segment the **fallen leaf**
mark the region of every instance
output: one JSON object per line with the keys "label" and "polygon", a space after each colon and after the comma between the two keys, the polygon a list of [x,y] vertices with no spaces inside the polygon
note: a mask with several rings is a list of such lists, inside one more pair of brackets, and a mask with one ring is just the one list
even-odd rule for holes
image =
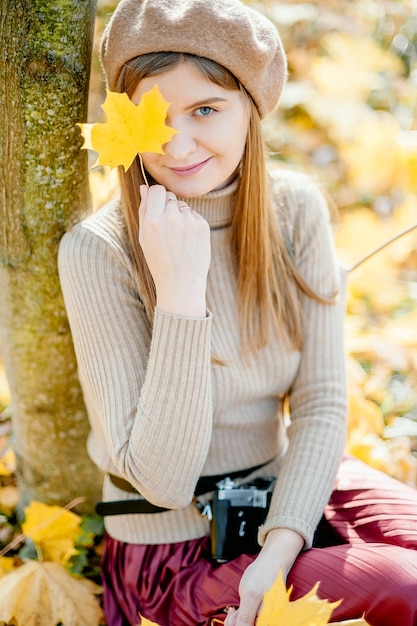
{"label": "fallen leaf", "polygon": [[70,626],[98,626],[102,617],[102,611],[97,600],[94,595],[101,592],[101,588],[93,582],[86,579],[74,579],[60,564],[49,562],[40,562],[31,560],[1,579],[0,594],[0,619],[8,623],[14,618],[20,626],[55,626],[60,623]]}
{"label": "fallen leaf", "polygon": [[326,626],[332,612],[343,600],[331,603],[327,600],[320,599],[316,594],[319,584],[318,582],[305,596],[294,601],[290,601],[290,596],[292,591],[292,587],[287,591],[280,571],[280,573],[270,590],[265,593],[263,607],[257,621],[257,626],[275,626],[282,623],[286,626]]}
{"label": "fallen leaf", "polygon": [[134,104],[125,93],[119,93],[107,91],[105,100],[102,107],[106,114],[107,121],[103,123],[87,124],[77,124],[81,129],[85,142],[83,148],[95,150],[98,154],[97,165],[107,165],[111,168],[122,165],[126,171],[130,166],[137,154],[148,152],[164,154],[162,145],[170,141],[174,135],[180,131],[166,125],[165,121],[170,102],[166,102],[156,84],[151,90],[143,95],[138,105]]}
{"label": "fallen leaf", "polygon": [[73,555],[78,553],[74,546],[75,540],[81,533],[81,517],[61,507],[48,505],[34,501],[25,510],[25,520],[22,526],[23,533],[33,541],[41,551],[43,560],[63,564],[64,566]]}
{"label": "fallen leaf", "polygon": [[15,569],[15,561],[14,557],[0,557],[0,578],[1,578]]}

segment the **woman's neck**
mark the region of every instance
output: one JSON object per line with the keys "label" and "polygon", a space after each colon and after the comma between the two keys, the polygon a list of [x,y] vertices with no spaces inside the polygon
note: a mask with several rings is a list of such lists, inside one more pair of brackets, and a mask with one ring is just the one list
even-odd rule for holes
{"label": "woman's neck", "polygon": [[225,187],[221,189],[213,191],[197,198],[178,198],[185,201],[193,209],[202,215],[207,221],[212,229],[220,228],[230,225],[232,219],[237,189],[240,181],[236,179]]}

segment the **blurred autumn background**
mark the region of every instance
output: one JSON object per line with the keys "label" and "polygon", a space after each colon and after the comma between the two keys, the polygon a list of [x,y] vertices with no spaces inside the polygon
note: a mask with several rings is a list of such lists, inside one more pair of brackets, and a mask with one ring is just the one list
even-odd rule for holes
{"label": "blurred autumn background", "polygon": [[[413,0],[322,0],[311,2],[264,0],[249,3],[268,15],[279,27],[288,56],[289,80],[278,111],[265,121],[265,134],[272,159],[277,166],[309,172],[319,180],[328,195],[333,214],[336,247],[347,279],[346,337],[350,398],[348,451],[372,465],[417,488],[417,229],[411,229],[417,222],[417,3]],[[0,362],[0,548],[8,546],[18,532],[14,510],[18,499],[14,476],[13,434],[10,427],[10,395],[6,376]],[[90,519],[89,538],[77,543],[71,534],[70,544],[82,558],[67,553],[65,564],[71,563],[75,574],[96,577],[102,528],[99,522]],[[100,121],[102,113],[100,105],[104,98],[104,86],[97,58],[99,37],[116,3],[99,0],[96,27],[89,106],[89,122]],[[92,201],[95,209],[116,192],[115,173],[99,169],[89,173]],[[355,267],[360,260],[389,240],[409,229],[407,233]],[[7,553],[16,555],[23,542],[16,542],[15,550]]]}
{"label": "blurred autumn background", "polygon": [[[336,244],[341,262],[347,270],[369,253],[409,227],[417,224],[417,3],[412,0],[402,1],[367,0],[363,1],[325,0],[311,2],[264,0],[248,3],[267,14],[278,26],[288,55],[289,79],[278,111],[265,122],[265,134],[272,159],[280,166],[309,172],[316,177],[328,194],[333,216]],[[417,480],[417,228],[348,273],[346,330],[351,398],[349,450],[375,466],[415,486]],[[96,46],[93,63],[89,117],[92,122],[102,120],[100,105],[105,95]],[[90,173],[94,206],[99,206],[116,187],[116,175],[101,171]],[[115,4],[100,0],[96,35],[101,32]]]}

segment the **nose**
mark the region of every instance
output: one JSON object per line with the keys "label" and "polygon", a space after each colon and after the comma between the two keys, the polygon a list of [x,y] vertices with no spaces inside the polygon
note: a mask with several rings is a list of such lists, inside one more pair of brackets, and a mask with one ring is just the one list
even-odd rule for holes
{"label": "nose", "polygon": [[170,141],[163,146],[165,154],[174,160],[180,162],[186,160],[188,156],[192,154],[197,149],[197,143],[194,137],[191,133],[177,125],[172,124],[179,132],[174,135],[171,141]]}

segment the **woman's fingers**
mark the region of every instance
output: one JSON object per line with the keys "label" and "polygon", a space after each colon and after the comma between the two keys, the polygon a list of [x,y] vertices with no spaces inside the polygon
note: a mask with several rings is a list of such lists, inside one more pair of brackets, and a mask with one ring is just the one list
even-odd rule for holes
{"label": "woman's fingers", "polygon": [[259,598],[256,594],[245,594],[241,599],[240,605],[236,613],[236,618],[233,626],[255,626],[255,621],[258,615],[260,605]]}
{"label": "woman's fingers", "polygon": [[226,621],[225,619],[224,626],[235,626],[236,624],[237,612],[235,608],[230,608],[227,614]]}
{"label": "woman's fingers", "polygon": [[186,214],[197,215],[186,202],[177,199],[174,194],[168,191],[166,200],[165,211],[173,211],[177,210],[181,214]]}
{"label": "woman's fingers", "polygon": [[210,231],[208,223],[201,215],[194,211],[183,201],[179,201],[175,195],[160,185],[154,185],[147,189],[140,188],[141,200],[139,211],[139,241],[155,284],[158,306],[164,311],[183,315],[203,317],[207,314],[205,301],[207,276],[210,263]]}
{"label": "woman's fingers", "polygon": [[145,185],[141,185],[139,189],[140,193],[141,201],[139,207],[139,220],[141,221],[145,215],[147,203],[148,193],[148,187]]}
{"label": "woman's fingers", "polygon": [[166,193],[165,206],[165,210],[170,209],[178,209],[178,202],[176,196],[172,192],[168,192]]}
{"label": "woman's fingers", "polygon": [[165,210],[166,196],[166,188],[160,185],[152,185],[150,188],[145,185],[141,185],[139,189],[141,198],[141,202],[139,208],[139,218],[142,222],[146,217],[149,210],[153,216],[160,214]]}
{"label": "woman's fingers", "polygon": [[143,221],[149,211],[153,217],[166,212],[177,212],[181,214],[190,214],[194,216],[199,215],[182,200],[178,200],[174,193],[166,190],[162,185],[155,185],[148,187],[145,185],[140,185],[140,191],[141,201],[139,209],[139,216],[141,221]]}

